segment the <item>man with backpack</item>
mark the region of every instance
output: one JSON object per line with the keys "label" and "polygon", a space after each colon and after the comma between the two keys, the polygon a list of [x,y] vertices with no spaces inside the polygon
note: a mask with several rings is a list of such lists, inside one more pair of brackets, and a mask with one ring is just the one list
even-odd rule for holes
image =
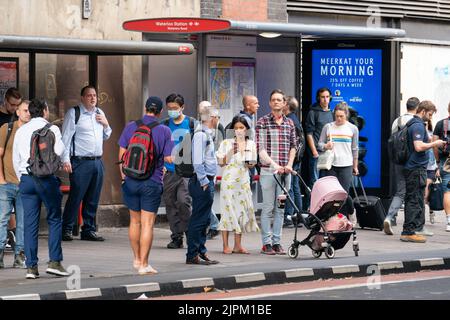
{"label": "man with backpack", "polygon": [[99,236],[96,232],[95,218],[103,183],[104,167],[102,159],[103,149],[103,141],[110,138],[112,131],[104,112],[97,105],[97,97],[96,88],[90,85],[82,88],[81,93],[81,104],[72,108],[66,113],[63,125],[63,141],[66,149],[63,156],[64,170],[69,173],[70,183],[70,192],[64,209],[63,220],[63,241],[73,241],[72,231],[77,218],[80,204],[83,200],[82,218],[83,222],[80,240],[97,241],[104,241],[103,237]]}
{"label": "man with backpack", "polygon": [[61,164],[60,157],[64,150],[64,146],[59,128],[48,122],[49,112],[47,104],[43,101],[34,98],[29,105],[30,121],[19,128],[16,133],[13,145],[13,164],[16,175],[20,181],[19,190],[24,212],[24,244],[27,270],[26,279],[35,279],[39,277],[38,266],[38,240],[41,204],[45,204],[47,211],[47,220],[49,227],[48,243],[50,260],[46,272],[53,275],[62,276],[69,276],[61,263],[63,257],[61,243],[61,206],[62,194],[60,190],[60,179],[55,176]]}
{"label": "man with backpack", "polygon": [[[187,230],[192,208],[192,200],[189,194],[188,187],[188,178],[180,176],[175,169],[175,164],[166,162],[165,165],[166,171],[163,178],[164,186],[163,198],[165,204],[166,214],[171,232],[171,241],[166,247],[172,249],[183,248],[183,237]],[[180,94],[172,93],[166,99],[166,105],[169,117],[164,123],[171,131],[175,152],[182,144],[183,139],[187,139],[191,140],[194,134],[196,124],[196,120],[183,114],[184,106],[184,98]]]}
{"label": "man with backpack", "polygon": [[16,112],[18,119],[15,121],[7,123],[1,126],[0,131],[0,224],[0,268],[4,268],[3,258],[7,240],[7,224],[13,208],[15,208],[16,222],[15,236],[16,240],[14,249],[15,253],[13,265],[14,268],[25,268],[24,241],[24,215],[22,203],[19,193],[19,182],[15,173],[12,160],[12,148],[16,133],[19,127],[30,121],[30,115],[28,109],[29,101],[22,101]]}
{"label": "man with backpack", "polygon": [[[4,95],[4,99],[2,105],[0,105],[0,127],[7,123],[11,126],[13,122],[17,120],[15,114],[16,111],[23,100],[22,95],[18,89],[14,87],[9,87],[6,91]],[[9,247],[10,248],[14,247],[17,240],[15,235],[16,229],[16,216],[14,211],[10,213],[9,227],[7,233],[7,243],[5,248]]]}
{"label": "man with backpack", "polygon": [[[296,114],[299,108],[299,104],[296,98],[292,96],[288,96],[286,99],[286,104],[283,112],[287,118],[291,119],[294,123],[297,141],[297,150],[293,166],[293,170],[300,173],[301,167],[301,163],[305,148],[305,138],[302,126]],[[291,175],[291,189],[289,190],[289,194],[298,208],[302,211],[302,200],[300,188],[300,183],[298,175]],[[285,210],[284,227],[293,227],[293,223],[291,217],[294,212],[294,209],[292,205],[289,201],[286,201]]]}
{"label": "man with backpack", "polygon": [[159,122],[159,118],[164,104],[159,97],[152,96],[147,99],[145,106],[146,113],[141,120],[130,122],[124,129],[119,140],[119,156],[122,181],[122,190],[125,204],[129,209],[130,215],[129,238],[134,257],[133,266],[141,275],[158,273],[148,262],[153,239],[153,229],[163,190],[163,176],[164,162],[171,163],[172,159],[171,155],[173,144],[170,129]]}
{"label": "man with backpack", "polygon": [[430,143],[425,125],[426,121],[431,121],[433,114],[437,111],[435,105],[430,101],[421,101],[418,106],[416,115],[407,123],[407,145],[409,149],[409,155],[403,169],[406,187],[405,200],[405,219],[400,240],[405,242],[426,243],[426,237],[419,232],[425,223],[424,193],[426,184],[427,175],[426,170],[428,162],[428,155],[427,150],[434,147],[440,147],[445,145],[445,141],[439,139]]}
{"label": "man with backpack", "polygon": [[[384,232],[388,235],[393,235],[392,226],[396,226],[396,218],[399,210],[404,202],[406,187],[404,178],[403,173],[403,165],[397,164],[394,163],[394,175],[396,183],[396,192],[394,195],[384,222],[383,226]],[[395,119],[392,125],[391,133],[394,134],[406,126],[407,123],[413,118],[416,113],[417,108],[420,102],[418,98],[412,97],[407,100],[406,106],[407,112],[400,116]]]}
{"label": "man with backpack", "polygon": [[448,105],[448,110],[449,116],[446,118],[439,121],[436,125],[435,129],[433,133],[433,140],[437,140],[440,139],[445,141],[446,143],[444,147],[440,148],[435,147],[434,152],[436,160],[439,166],[438,171],[442,179],[442,186],[444,193],[444,197],[443,202],[446,215],[446,231],[450,233],[450,168],[449,166],[450,162],[449,158],[450,144],[449,124],[450,116],[450,102]]}

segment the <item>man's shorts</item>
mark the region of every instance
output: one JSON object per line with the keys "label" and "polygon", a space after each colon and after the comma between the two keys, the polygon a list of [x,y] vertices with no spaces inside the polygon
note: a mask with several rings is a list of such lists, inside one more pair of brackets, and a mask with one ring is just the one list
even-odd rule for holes
{"label": "man's shorts", "polygon": [[444,193],[446,192],[450,192],[450,184],[449,186],[450,180],[450,172],[447,172],[443,170],[443,161],[441,161],[440,168],[440,174],[442,181],[442,188]]}
{"label": "man's shorts", "polygon": [[125,205],[131,210],[136,211],[140,211],[142,210],[151,212],[156,214],[160,205],[163,188],[162,184],[160,184],[150,179],[144,180],[137,180],[129,178],[126,178],[125,182],[122,185],[122,191]]}

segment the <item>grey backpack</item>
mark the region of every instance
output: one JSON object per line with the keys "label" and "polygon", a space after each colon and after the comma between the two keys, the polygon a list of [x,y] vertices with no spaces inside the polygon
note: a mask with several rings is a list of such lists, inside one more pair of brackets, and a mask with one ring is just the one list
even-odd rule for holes
{"label": "grey backpack", "polygon": [[55,139],[55,135],[50,128],[53,124],[49,123],[42,128],[34,131],[31,139],[29,165],[27,170],[30,175],[40,178],[51,176],[59,170],[61,163],[60,157],[54,152]]}

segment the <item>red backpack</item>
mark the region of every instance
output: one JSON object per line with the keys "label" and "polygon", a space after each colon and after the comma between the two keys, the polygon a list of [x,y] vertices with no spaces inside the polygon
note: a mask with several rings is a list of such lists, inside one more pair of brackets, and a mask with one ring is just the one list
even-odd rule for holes
{"label": "red backpack", "polygon": [[134,133],[129,142],[127,149],[123,155],[121,160],[123,173],[128,177],[139,180],[149,179],[155,170],[158,158],[152,135],[152,129],[161,123],[157,121],[150,124],[144,124],[142,120],[136,121],[137,128]]}

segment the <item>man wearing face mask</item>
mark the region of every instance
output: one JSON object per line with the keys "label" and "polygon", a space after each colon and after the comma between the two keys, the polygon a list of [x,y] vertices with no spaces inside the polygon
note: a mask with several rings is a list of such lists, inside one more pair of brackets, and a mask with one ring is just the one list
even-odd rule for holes
{"label": "man wearing face mask", "polygon": [[[171,241],[166,248],[173,249],[183,248],[183,235],[187,230],[192,208],[192,200],[188,191],[188,178],[184,178],[177,175],[175,171],[175,165],[172,163],[165,163],[166,172],[163,179],[164,187],[163,198],[165,203],[166,213],[171,232]],[[169,127],[172,133],[172,138],[175,149],[181,142],[188,132],[193,136],[195,127],[195,119],[194,119],[183,114],[184,106],[184,98],[180,94],[172,93],[166,99],[166,104],[168,111],[169,119],[164,124]]]}

